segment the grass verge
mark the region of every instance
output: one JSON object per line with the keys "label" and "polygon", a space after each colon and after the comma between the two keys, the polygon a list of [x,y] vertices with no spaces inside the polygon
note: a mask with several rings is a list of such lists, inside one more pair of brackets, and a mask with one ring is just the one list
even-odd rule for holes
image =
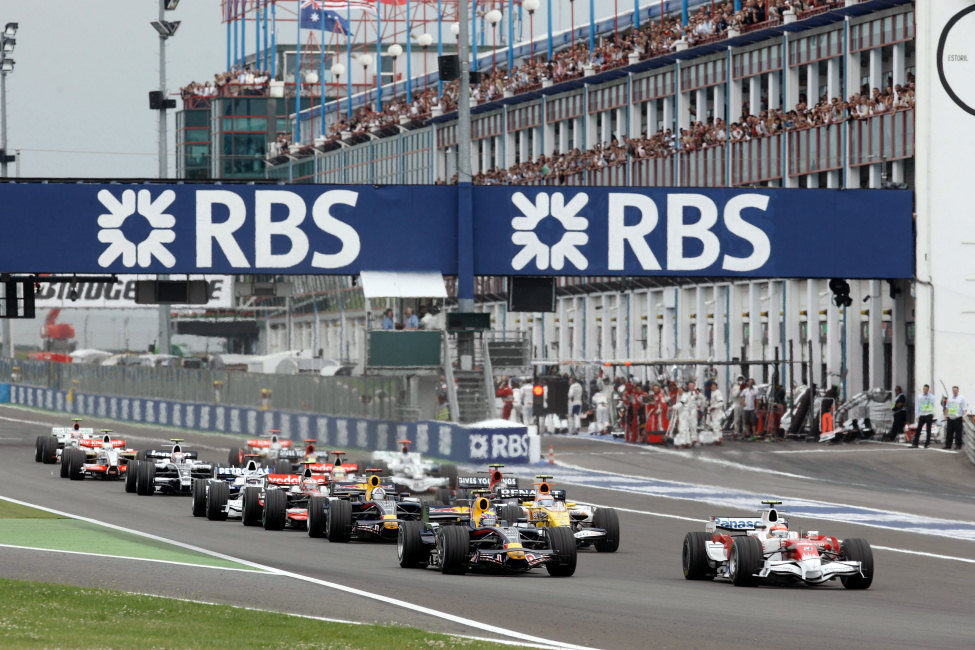
{"label": "grass verge", "polygon": [[64,518],[63,516],[0,499],[0,519],[60,519]]}
{"label": "grass verge", "polygon": [[0,648],[60,647],[65,648],[270,648],[274,647],[347,649],[370,648],[422,649],[437,648],[463,648],[467,649],[510,648],[502,645],[422,631],[412,627],[336,623],[221,605],[212,605],[154,596],[135,595],[111,590],[72,587],[47,583],[0,579]]}

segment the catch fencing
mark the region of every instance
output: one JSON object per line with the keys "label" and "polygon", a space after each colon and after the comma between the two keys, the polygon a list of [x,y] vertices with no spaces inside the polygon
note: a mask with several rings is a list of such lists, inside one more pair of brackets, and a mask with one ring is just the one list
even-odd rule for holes
{"label": "catch fencing", "polygon": [[317,375],[287,375],[255,374],[228,370],[190,369],[166,367],[106,366],[35,361],[11,361],[6,359],[0,362],[0,377],[16,383],[82,393],[255,407],[262,409],[276,408],[291,411],[382,419],[398,419],[405,405],[405,378],[398,376],[340,377],[324,377]]}

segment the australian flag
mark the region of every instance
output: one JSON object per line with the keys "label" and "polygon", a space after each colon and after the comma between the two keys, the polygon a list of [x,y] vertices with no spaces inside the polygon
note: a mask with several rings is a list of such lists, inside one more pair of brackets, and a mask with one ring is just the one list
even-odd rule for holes
{"label": "australian flag", "polygon": [[324,24],[324,31],[332,32],[340,34],[348,34],[349,26],[347,20],[335,12],[324,9],[323,4],[314,0],[305,0],[300,6],[300,27],[308,29],[321,30]]}

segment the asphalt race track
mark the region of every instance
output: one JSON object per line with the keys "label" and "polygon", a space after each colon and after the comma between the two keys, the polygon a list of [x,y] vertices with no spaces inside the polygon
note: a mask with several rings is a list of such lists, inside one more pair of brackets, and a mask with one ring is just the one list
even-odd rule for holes
{"label": "asphalt race track", "polygon": [[[554,444],[557,463],[552,472],[596,488],[563,483],[571,499],[621,508],[622,542],[618,554],[581,553],[575,577],[556,580],[542,570],[521,576],[444,576],[433,570],[399,569],[394,546],[363,543],[333,544],[298,531],[273,532],[191,517],[189,498],[126,495],[121,484],[59,479],[56,466],[33,463],[34,438],[52,424],[63,425],[67,417],[3,406],[0,410],[0,495],[167,538],[272,568],[262,573],[0,548],[0,576],[101,586],[348,620],[398,622],[435,630],[513,641],[526,640],[335,588],[341,585],[554,643],[605,648],[752,646],[757,643],[807,647],[973,647],[975,626],[971,602],[975,572],[975,469],[962,454],[878,444],[824,447],[797,443],[728,443],[722,447],[682,452],[631,447],[590,439],[544,438],[543,450]],[[703,519],[711,514],[753,514],[761,497],[773,495],[813,501],[805,510],[818,518],[792,517],[792,528],[816,529],[841,537],[864,537],[873,544],[876,568],[873,586],[865,592],[847,591],[837,581],[817,588],[736,588],[727,583],[685,582],[681,572],[681,544],[686,531],[703,529]],[[201,456],[223,463],[231,437],[186,434],[186,447],[201,449]],[[139,448],[163,443],[170,434],[139,426],[116,424],[117,433]]]}

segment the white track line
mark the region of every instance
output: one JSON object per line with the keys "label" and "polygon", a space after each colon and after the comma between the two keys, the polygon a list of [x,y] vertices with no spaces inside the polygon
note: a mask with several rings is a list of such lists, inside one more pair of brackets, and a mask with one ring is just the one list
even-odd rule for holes
{"label": "white track line", "polygon": [[[975,559],[926,552],[892,547],[871,545],[871,549],[893,552],[938,559],[948,560],[972,564],[975,564]],[[671,514],[624,508],[604,504],[586,503],[597,507],[609,508],[611,507],[620,512],[624,512],[662,518],[674,519],[704,524],[706,520],[698,518]]]}
{"label": "white track line", "polygon": [[526,634],[442,611],[375,593],[261,564],[167,538],[78,515],[73,514],[3,496],[0,496],[2,500],[83,521],[177,546],[279,575],[290,577],[295,579],[392,605],[484,631],[525,641],[546,647],[565,648],[573,650],[584,650],[587,646],[580,646]]}
{"label": "white track line", "polygon": [[40,547],[6,544],[0,543],[0,548],[6,548],[48,552],[53,552],[61,554],[70,554],[115,559],[160,563],[198,568],[203,568],[219,570],[244,572],[263,575],[267,575],[266,571],[211,565],[177,561],[109,554],[65,550]]}

